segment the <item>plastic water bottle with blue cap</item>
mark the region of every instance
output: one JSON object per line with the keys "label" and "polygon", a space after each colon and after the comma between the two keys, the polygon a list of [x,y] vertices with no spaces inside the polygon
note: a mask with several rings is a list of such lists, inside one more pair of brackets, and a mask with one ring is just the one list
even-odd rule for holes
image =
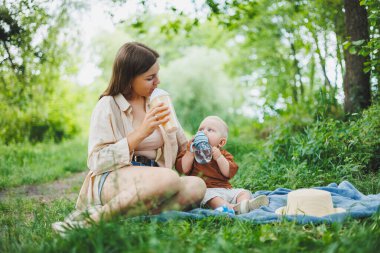
{"label": "plastic water bottle with blue cap", "polygon": [[207,137],[204,132],[200,131],[195,135],[192,145],[190,147],[190,151],[194,153],[195,159],[198,163],[203,164],[205,164],[211,161],[212,157],[212,148],[209,143]]}

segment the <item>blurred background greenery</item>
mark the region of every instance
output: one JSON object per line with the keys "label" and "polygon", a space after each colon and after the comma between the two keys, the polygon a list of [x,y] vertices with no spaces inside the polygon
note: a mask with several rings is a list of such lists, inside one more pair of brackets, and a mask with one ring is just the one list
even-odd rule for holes
{"label": "blurred background greenery", "polygon": [[[108,84],[115,55],[120,46],[127,41],[140,41],[160,52],[160,87],[169,91],[173,99],[179,120],[189,135],[194,134],[200,121],[207,115],[214,114],[224,118],[230,127],[228,147],[247,171],[235,178],[236,184],[253,185],[251,177],[266,178],[273,172],[271,180],[263,181],[262,188],[277,185],[296,187],[335,180],[358,178],[362,172],[378,172],[380,161],[379,85],[380,69],[380,3],[375,0],[349,1],[327,0],[307,1],[269,0],[231,1],[127,1],[113,0],[91,1],[19,1],[5,0],[0,8],[1,67],[0,106],[0,143],[3,151],[0,188],[18,184],[44,182],[68,173],[85,170],[85,147],[91,112],[99,97]],[[44,152],[58,148],[62,162],[49,166],[50,176],[44,171],[39,177],[39,164],[33,165],[34,157],[43,157]],[[49,144],[37,149],[38,142]],[[79,155],[73,156],[69,150],[74,150]],[[51,152],[49,160],[57,160]],[[30,179],[20,179],[20,174]]]}
{"label": "blurred background greenery", "polygon": [[[111,72],[112,62],[118,48],[127,41],[140,41],[156,49],[161,55],[161,86],[172,94],[179,119],[185,129],[193,134],[204,115],[215,114],[225,118],[231,127],[231,136],[235,137],[244,133],[253,134],[257,137],[266,137],[276,125],[290,121],[303,126],[324,118],[347,119],[348,114],[357,113],[378,100],[380,63],[379,20],[379,2],[374,0],[360,1],[367,23],[355,28],[369,31],[368,37],[352,39],[356,32],[350,32],[345,21],[344,1],[323,0],[311,1],[275,1],[271,0],[231,1],[126,1],[115,0],[103,1],[18,1],[4,0],[0,10],[1,67],[0,106],[1,111],[0,132],[0,142],[4,144],[23,142],[40,142],[46,140],[62,141],[81,134],[86,135],[91,111],[100,93],[106,88]],[[92,15],[95,7],[103,11],[97,22],[110,22],[112,29],[99,28],[85,43],[84,35],[87,28],[81,25],[84,17]],[[346,54],[360,57],[364,78],[359,82]],[[352,90],[367,89],[367,94],[349,93],[348,86]],[[78,81],[78,74],[87,78],[86,83]],[[96,71],[86,70],[90,62]]]}

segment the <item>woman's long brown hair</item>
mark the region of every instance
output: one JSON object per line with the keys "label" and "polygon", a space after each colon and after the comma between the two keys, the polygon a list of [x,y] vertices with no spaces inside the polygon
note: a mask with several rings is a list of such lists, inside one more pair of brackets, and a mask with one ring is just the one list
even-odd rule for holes
{"label": "woman's long brown hair", "polygon": [[105,96],[114,96],[120,93],[122,93],[125,97],[127,99],[131,98],[132,94],[132,82],[135,77],[144,73],[150,69],[156,62],[159,55],[156,51],[152,49],[141,43],[135,42],[128,42],[123,45],[118,51],[113,65],[112,75],[108,87],[102,94],[99,99]]}

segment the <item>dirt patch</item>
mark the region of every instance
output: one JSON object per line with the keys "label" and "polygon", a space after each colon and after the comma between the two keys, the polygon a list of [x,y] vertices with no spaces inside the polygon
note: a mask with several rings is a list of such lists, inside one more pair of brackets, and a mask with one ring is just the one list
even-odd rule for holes
{"label": "dirt patch", "polygon": [[44,202],[49,202],[62,197],[72,200],[76,199],[79,193],[80,188],[83,182],[85,177],[88,172],[86,171],[79,173],[75,174],[67,178],[57,180],[52,182],[36,185],[25,185],[4,190],[0,192],[0,200],[6,198],[26,197],[35,198],[40,200]]}

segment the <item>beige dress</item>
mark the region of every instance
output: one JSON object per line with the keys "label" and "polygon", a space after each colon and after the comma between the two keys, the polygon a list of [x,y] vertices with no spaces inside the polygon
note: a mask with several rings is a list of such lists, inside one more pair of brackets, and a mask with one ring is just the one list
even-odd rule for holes
{"label": "beige dress", "polygon": [[[156,161],[160,167],[173,168],[178,152],[186,148],[187,141],[183,130],[178,121],[178,131],[167,134],[161,125],[158,130],[162,137],[163,143],[156,151],[149,150],[145,150],[146,147],[152,144],[149,140],[150,136],[141,143],[136,150],[129,150],[129,148],[127,136],[129,132],[133,131],[133,118],[131,106],[121,93],[115,96],[104,96],[98,101],[92,114],[90,128],[88,148],[88,159],[87,164],[90,171],[86,177],[79,194],[76,206],[77,210],[83,210],[99,203],[97,192],[98,185],[94,180],[98,181],[100,177],[98,176],[106,172],[116,170],[130,165],[133,153],[146,156]],[[146,111],[150,109],[149,98],[146,98]],[[153,137],[158,134],[154,132]]]}

